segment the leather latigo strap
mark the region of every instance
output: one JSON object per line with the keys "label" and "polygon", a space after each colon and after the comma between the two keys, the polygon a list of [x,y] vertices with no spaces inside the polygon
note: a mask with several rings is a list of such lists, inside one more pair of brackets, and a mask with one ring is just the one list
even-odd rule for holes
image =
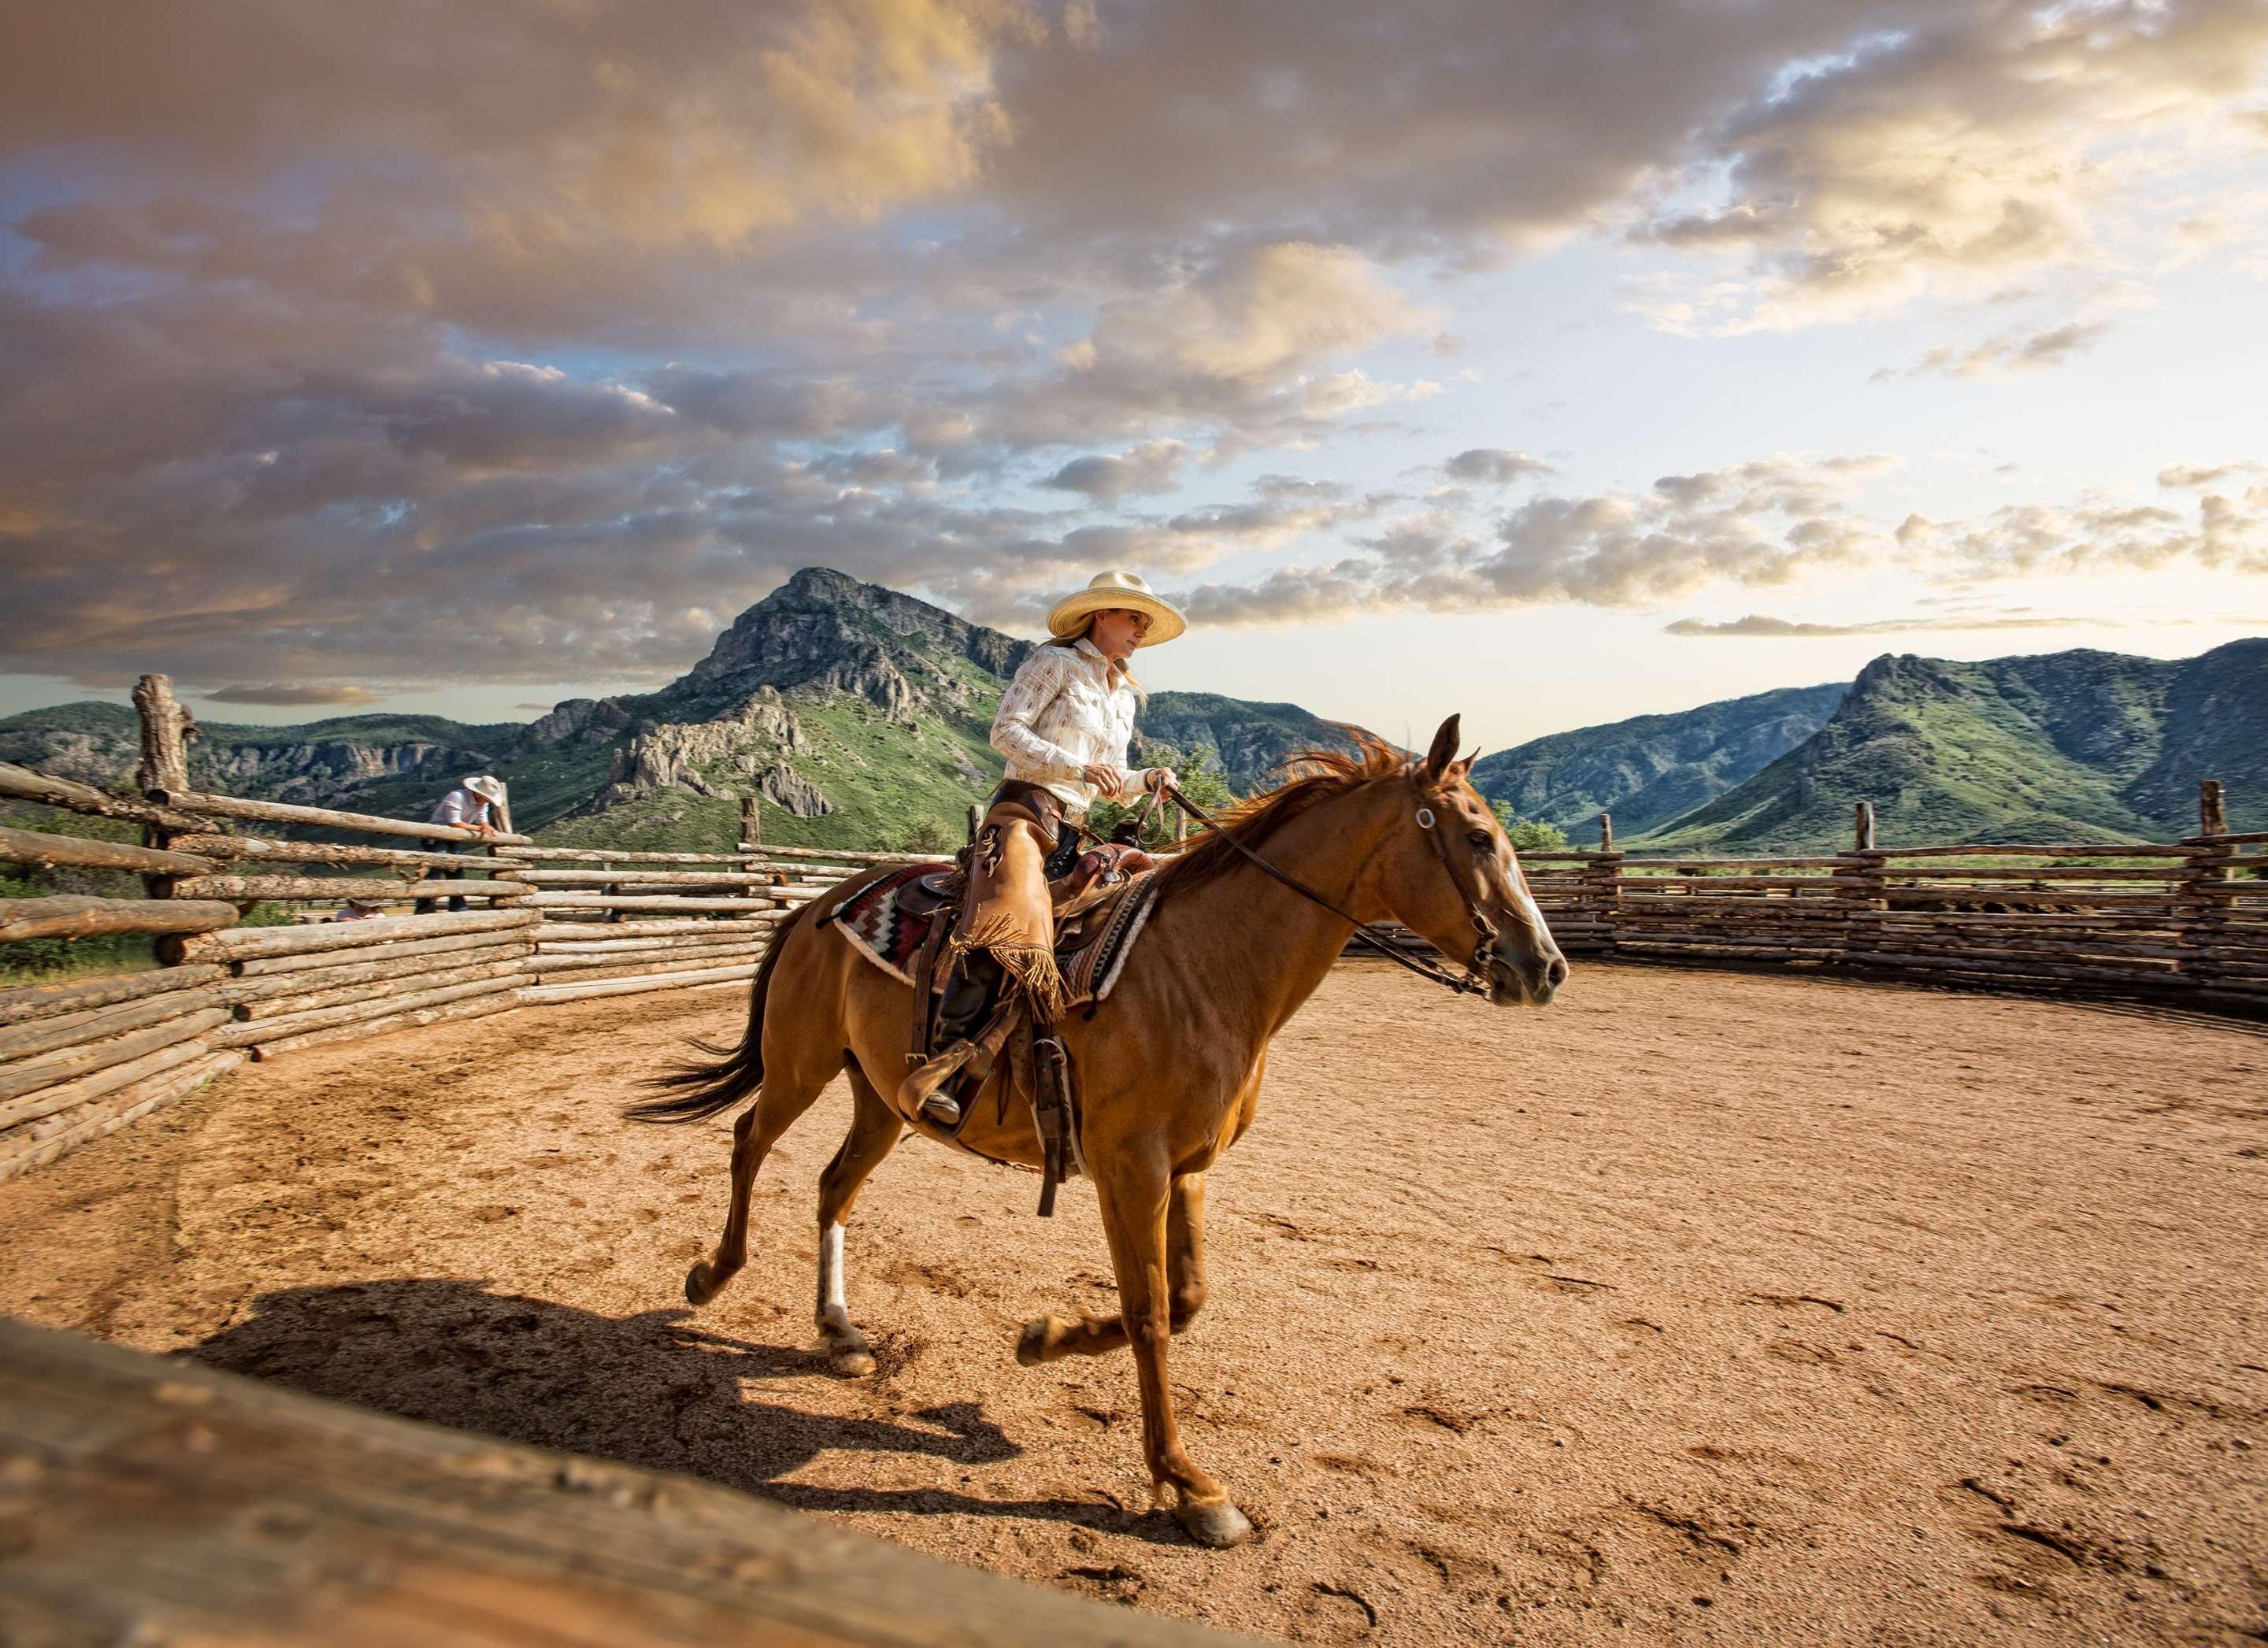
{"label": "leather latigo strap", "polygon": [[938,963],[950,937],[954,923],[940,919],[933,919],[917,955],[913,974],[914,991],[911,1038],[908,1063],[916,1064],[925,1062],[932,1051],[932,1034],[939,1005],[936,989]]}

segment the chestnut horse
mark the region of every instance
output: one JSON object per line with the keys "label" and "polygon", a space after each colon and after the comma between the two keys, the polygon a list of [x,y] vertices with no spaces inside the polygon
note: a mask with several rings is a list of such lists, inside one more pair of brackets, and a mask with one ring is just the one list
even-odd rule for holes
{"label": "chestnut horse", "polygon": [[[1455,755],[1459,718],[1448,718],[1422,762],[1365,739],[1356,754],[1302,757],[1303,776],[1243,806],[1212,835],[1160,867],[1160,897],[1112,993],[1092,1016],[1073,1012],[1058,1024],[1079,1090],[1079,1155],[1095,1187],[1123,1309],[1120,1316],[1043,1315],[1024,1327],[1015,1354],[1024,1365],[1131,1347],[1137,1365],[1148,1467],[1161,1505],[1170,1486],[1180,1522],[1201,1543],[1218,1548],[1241,1543],[1252,1530],[1221,1484],[1194,1461],[1179,1437],[1167,1367],[1169,1336],[1185,1330],[1204,1300],[1204,1172],[1254,1121],[1270,1041],[1322,981],[1351,937],[1351,923],[1253,865],[1237,842],[1364,922],[1395,918],[1454,959],[1470,956],[1492,1004],[1546,1004],[1568,969],[1528,892],[1510,842]],[[706,1304],[745,1263],[751,1187],[766,1153],[839,1072],[847,1074],[856,1108],[849,1134],[820,1179],[817,1322],[836,1372],[857,1375],[874,1364],[843,1298],[843,1225],[862,1184],[908,1129],[939,1137],[931,1122],[892,1107],[910,1043],[911,991],[861,957],[841,934],[814,918],[880,872],[855,877],[812,901],[782,929],[755,978],[747,1028],[739,1048],[659,1080],[688,1092],[633,1107],[629,1115],[650,1122],[694,1122],[758,1095],[735,1127],[729,1216],[713,1258],[692,1266],[684,1291],[694,1305]],[[990,1159],[1037,1166],[1041,1148],[1028,1108],[980,1102],[955,1144]]]}

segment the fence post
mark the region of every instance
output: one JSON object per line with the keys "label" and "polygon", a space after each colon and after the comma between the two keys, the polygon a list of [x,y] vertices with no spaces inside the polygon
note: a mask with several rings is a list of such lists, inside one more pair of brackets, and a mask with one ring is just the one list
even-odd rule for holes
{"label": "fence post", "polygon": [[194,720],[173,696],[170,676],[154,673],[141,676],[131,695],[140,720],[140,761],[136,781],[147,798],[158,799],[161,794],[186,793],[190,788],[187,766],[186,739],[195,732]]}
{"label": "fence post", "polygon": [[1883,915],[1887,910],[1886,860],[1878,849],[1874,814],[1870,799],[1854,802],[1853,847],[1847,856],[1852,862],[1830,872],[1839,882],[1838,895],[1846,901],[1847,915],[1842,945],[1845,957],[1857,953],[1879,953],[1885,940]]}
{"label": "fence post", "polygon": [[[130,694],[139,719],[140,759],[136,780],[145,798],[158,800],[189,791],[186,744],[195,727],[193,719],[173,696],[170,677],[160,673],[143,674]],[[173,878],[160,875],[142,877],[145,897],[166,898],[172,895]],[[168,845],[173,833],[153,824],[143,826],[142,845],[162,850]]]}
{"label": "fence post", "polygon": [[2181,843],[2195,849],[2184,864],[2176,901],[2176,946],[2189,952],[2176,964],[2176,974],[2207,989],[2218,976],[2218,944],[2228,912],[2224,893],[2236,850],[2234,845],[2216,838],[2228,834],[2222,782],[2205,779],[2199,783],[2199,833]]}
{"label": "fence post", "polygon": [[1585,875],[1584,902],[1593,908],[1599,928],[1599,943],[1603,951],[1614,951],[1618,944],[1617,919],[1623,856],[1616,850],[1610,814],[1602,812],[1600,817],[1602,857],[1589,864]]}

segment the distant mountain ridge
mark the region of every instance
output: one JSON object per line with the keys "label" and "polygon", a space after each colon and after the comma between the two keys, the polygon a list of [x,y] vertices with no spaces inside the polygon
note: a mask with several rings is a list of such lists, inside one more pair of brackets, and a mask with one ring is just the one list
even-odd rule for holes
{"label": "distant mountain ridge", "polygon": [[1556,825],[1574,839],[1593,841],[1602,813],[1612,814],[1618,836],[1628,837],[1663,824],[1732,788],[1817,732],[1849,689],[1840,682],[1807,688],[1787,688],[1546,736],[1483,758],[1474,768],[1473,783],[1490,799],[1507,802],[1519,818]]}
{"label": "distant mountain ridge", "polygon": [[2185,660],[2162,660],[2088,650],[1967,663],[1887,654],[1865,666],[1831,718],[1810,739],[1708,803],[1653,831],[1642,844],[1751,852],[1768,846],[1845,847],[1853,800],[1873,802],[1881,841],[1908,843],[2176,839],[2198,829],[2197,782],[2211,776],[2226,784],[2232,828],[2268,828],[2268,639],[2246,639]]}
{"label": "distant mountain ridge", "polygon": [[[463,772],[490,769],[511,783],[517,823],[555,842],[715,850],[734,838],[740,795],[763,797],[765,839],[780,845],[899,846],[918,831],[957,840],[966,806],[990,788],[1001,768],[986,736],[1001,689],[1033,645],[898,592],[817,567],[801,571],[741,614],[688,673],[653,694],[564,701],[532,723],[465,724],[428,716],[357,715],[279,727],[207,723],[189,751],[192,782],[226,792],[417,817]],[[2174,838],[2194,830],[2197,780],[2224,779],[2236,828],[2268,828],[2268,640],[2244,640],[2177,662],[2089,651],[1965,663],[1884,654],[1849,684],[1787,688],[1550,735],[1483,758],[1473,775],[1484,794],[1588,842],[1602,811],[1614,814],[1619,845],[1734,853],[1846,846],[1852,801],[1872,799],[1884,842]],[[1196,692],[1153,693],[1138,719],[1137,754],[1164,747],[1209,752],[1242,793],[1266,786],[1288,756],[1345,742],[1344,730],[1299,707]],[[0,719],[0,757],[99,784],[129,781],[137,758],[135,713],[122,705],[79,702]]]}
{"label": "distant mountain ridge", "polygon": [[[466,725],[437,717],[358,716],[280,727],[205,723],[189,749],[192,782],[224,792],[416,817],[465,771],[492,769],[511,784],[516,823],[556,842],[716,849],[734,838],[741,795],[763,798],[765,839],[779,844],[897,846],[921,824],[957,840],[965,808],[996,784],[1003,763],[988,745],[989,723],[1007,681],[1035,645],[899,592],[818,567],[803,570],[741,614],[687,674],[652,694],[564,701],[530,724]],[[1344,744],[1341,729],[1290,704],[1259,704],[1210,694],[1153,693],[1138,719],[1137,748],[1205,749],[1241,791],[1261,787],[1277,766],[1300,750]],[[136,715],[126,706],[79,702],[0,719],[0,757],[92,783],[128,782],[138,759]]]}

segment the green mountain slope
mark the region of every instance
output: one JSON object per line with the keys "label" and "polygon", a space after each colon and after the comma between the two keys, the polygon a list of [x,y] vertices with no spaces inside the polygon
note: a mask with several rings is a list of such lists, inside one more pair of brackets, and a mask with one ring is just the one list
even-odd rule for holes
{"label": "green mountain slope", "polygon": [[1283,781],[1277,769],[1290,756],[1307,750],[1346,748],[1349,741],[1340,727],[1294,705],[1244,701],[1206,693],[1166,691],[1152,694],[1138,717],[1138,749],[1162,746],[1176,751],[1205,751],[1219,766],[1233,789],[1244,795]]}
{"label": "green mountain slope", "polygon": [[1484,757],[1474,767],[1473,782],[1490,799],[1506,801],[1520,818],[1556,825],[1575,839],[1591,840],[1601,812],[1612,813],[1618,835],[1631,835],[1666,822],[1738,784],[1819,731],[1849,689],[1840,682],[1775,691],[1705,704],[1691,710],[1640,717],[1554,734]]}
{"label": "green mountain slope", "polygon": [[2229,784],[2232,820],[2240,829],[2268,821],[2268,640],[2243,640],[2188,660],[2165,661],[2090,651],[1966,663],[1886,654],[1863,669],[1835,715],[1815,736],[1736,787],[1630,844],[1751,852],[1771,848],[1832,850],[1849,844],[1852,803],[1871,799],[1884,842],[2166,840],[2195,831],[2197,781],[2214,776]]}
{"label": "green mountain slope", "polygon": [[[1001,691],[1032,645],[914,599],[825,569],[806,569],[739,617],[691,672],[652,695],[566,701],[533,723],[468,725],[438,717],[368,715],[276,727],[205,723],[189,748],[192,783],[215,791],[399,816],[419,816],[465,772],[491,769],[511,784],[515,824],[549,842],[721,850],[737,840],[741,797],[761,797],[763,837],[770,844],[895,847],[923,835],[961,838],[966,807],[997,783],[1002,764],[986,739]],[[1137,750],[1206,748],[1245,790],[1297,750],[1341,740],[1337,730],[1290,704],[1253,704],[1212,695],[1159,693],[1138,719]],[[92,783],[128,784],[138,758],[136,715],[126,706],[80,702],[0,719],[0,758]]]}
{"label": "green mountain slope", "polygon": [[[280,727],[209,723],[190,747],[192,782],[224,792],[414,817],[466,771],[493,769],[511,784],[517,824],[551,842],[721,850],[736,839],[741,797],[761,797],[764,840],[776,844],[876,847],[961,837],[966,806],[987,792],[1001,769],[986,736],[999,694],[1031,645],[902,594],[823,569],[806,569],[743,614],[688,673],[652,695],[566,701],[530,724],[469,725],[424,716],[356,715]],[[2175,837],[2194,829],[2197,780],[2222,778],[2236,828],[2268,828],[2268,640],[2246,640],[2179,662],[2085,651],[1967,664],[1886,654],[1851,684],[1790,688],[1552,735],[1481,760],[1474,781],[1491,798],[1587,840],[1600,811],[1612,812],[1622,842],[1636,848],[1830,850],[1847,844],[1852,801],[1872,799],[1885,842]],[[1288,756],[1344,741],[1340,729],[1298,707],[1189,692],[1158,692],[1140,713],[1135,753],[1205,750],[1241,792],[1261,788]],[[0,719],[0,759],[113,786],[129,783],[136,760],[136,717],[124,706],[80,702]]]}

